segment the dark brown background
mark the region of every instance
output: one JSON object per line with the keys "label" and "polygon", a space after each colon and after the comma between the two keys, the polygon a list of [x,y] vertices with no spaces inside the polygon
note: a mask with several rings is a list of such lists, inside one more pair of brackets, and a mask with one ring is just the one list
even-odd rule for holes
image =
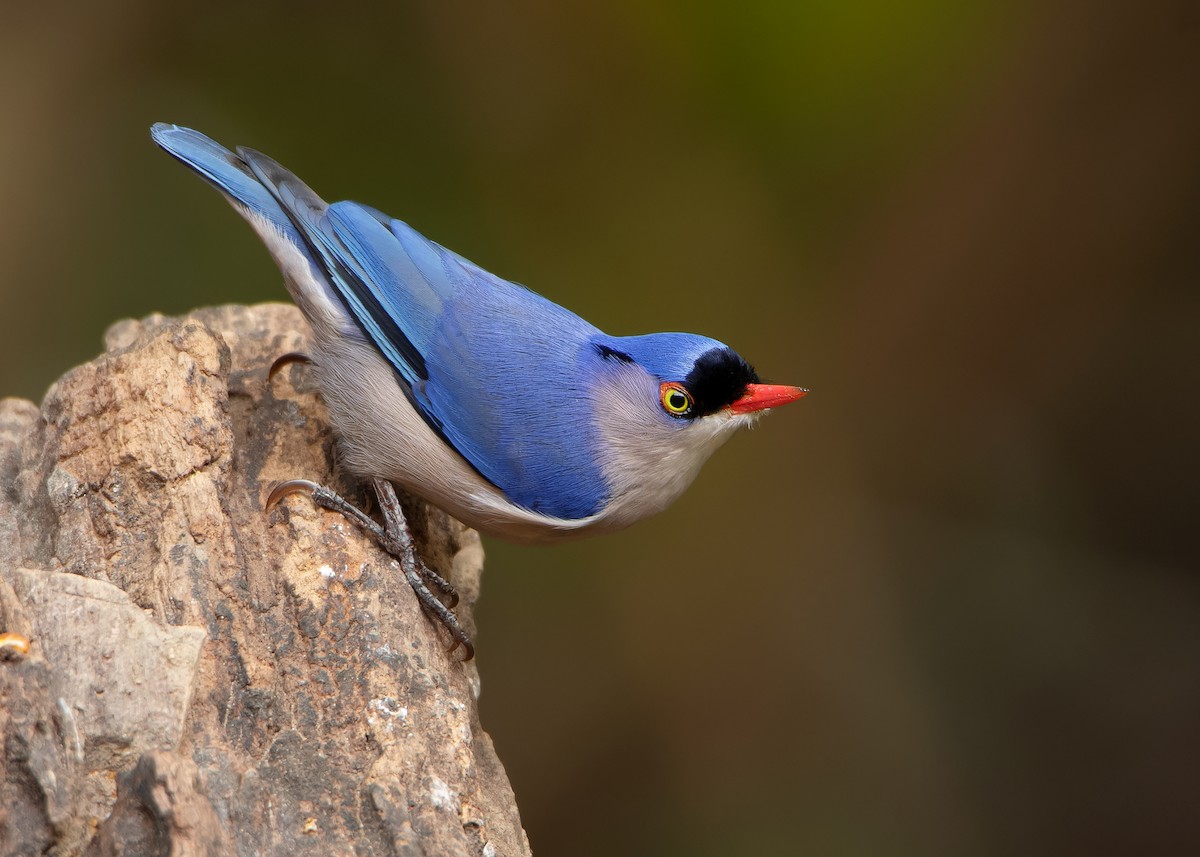
{"label": "dark brown background", "polygon": [[275,270],[247,228],[206,188],[150,145],[147,125],[172,120],[275,155],[329,198],[355,198],[387,210],[468,257],[573,308],[613,334],[684,328],[730,341],[774,380],[811,386],[814,394],[729,444],[672,511],[621,536],[555,549],[519,549],[492,543],[479,617],[484,719],[512,776],[535,852],[545,855],[954,855],[1179,853],[1200,843],[1200,583],[1197,579],[1200,154],[1200,13],[1192,2],[890,3],[695,3],[478,6],[382,3],[335,15],[329,3],[8,5],[0,31],[0,392],[37,398],[64,369],[97,353],[104,327],[122,316],[285,298]]}

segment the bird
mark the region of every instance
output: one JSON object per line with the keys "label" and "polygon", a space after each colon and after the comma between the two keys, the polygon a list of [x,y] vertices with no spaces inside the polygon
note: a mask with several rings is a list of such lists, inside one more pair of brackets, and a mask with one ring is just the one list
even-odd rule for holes
{"label": "bird", "polygon": [[218,190],[259,236],[283,274],[286,288],[312,329],[310,361],[338,443],[340,465],[373,485],[384,521],[383,526],[326,487],[301,478],[277,485],[266,503],[269,508],[290,492],[307,492],[320,505],[351,517],[396,557],[422,604],[473,657],[473,643],[431,587],[456,602],[452,587],[420,561],[393,487],[399,485],[482,533],[520,544],[544,544],[617,531],[665,509],[687,488],[711,453],[770,409],[795,401],[809,392],[801,387],[764,383],[752,366],[728,345],[705,336],[678,331],[614,337],[530,289],[498,277],[375,208],[352,201],[327,203],[291,172],[267,156],[243,146],[231,151],[198,131],[160,122],[151,127],[152,141]]}

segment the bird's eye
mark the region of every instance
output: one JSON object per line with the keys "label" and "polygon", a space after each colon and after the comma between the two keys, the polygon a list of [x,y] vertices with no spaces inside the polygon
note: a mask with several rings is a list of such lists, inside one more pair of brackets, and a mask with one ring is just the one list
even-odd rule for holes
{"label": "bird's eye", "polygon": [[670,415],[676,417],[683,417],[688,415],[694,407],[694,402],[689,392],[679,384],[667,382],[660,385],[660,400],[663,408]]}

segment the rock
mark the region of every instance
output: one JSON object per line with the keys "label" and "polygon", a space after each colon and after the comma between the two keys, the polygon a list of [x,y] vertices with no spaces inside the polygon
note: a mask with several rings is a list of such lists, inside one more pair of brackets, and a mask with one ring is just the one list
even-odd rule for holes
{"label": "rock", "polygon": [[31,620],[31,637],[40,644],[45,661],[54,665],[55,678],[63,689],[78,731],[94,740],[103,735],[109,752],[137,755],[156,749],[168,750],[178,746],[190,701],[201,647],[206,635],[202,627],[158,625],[146,612],[130,603],[128,596],[113,585],[73,574],[16,569],[10,578],[14,594]]}
{"label": "rock", "polygon": [[[262,503],[272,484],[296,477],[322,482],[361,502],[359,486],[341,480],[323,407],[303,365],[293,365],[269,382],[266,371],[276,356],[303,348],[306,325],[291,305],[207,308],[175,320],[157,316],[112,327],[105,355],[66,374],[48,393],[41,408],[13,398],[0,401],[0,627],[32,638],[30,654],[0,661],[0,728],[6,751],[0,778],[0,854],[313,854],[525,855],[530,852],[508,780],[479,722],[477,665],[447,654],[448,635],[425,617],[394,562],[344,519],[294,494],[266,515]],[[468,631],[483,564],[478,535],[420,501],[402,497],[424,557],[463,594],[457,612]]]}

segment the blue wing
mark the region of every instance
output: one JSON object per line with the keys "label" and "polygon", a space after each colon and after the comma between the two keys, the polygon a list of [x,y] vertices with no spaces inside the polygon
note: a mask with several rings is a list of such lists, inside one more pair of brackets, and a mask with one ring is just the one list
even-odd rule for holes
{"label": "blue wing", "polygon": [[596,458],[592,403],[583,381],[583,365],[591,358],[590,339],[599,332],[577,316],[525,289],[494,276],[431,241],[397,219],[383,223],[373,210],[343,201],[330,206],[320,232],[332,258],[335,286],[360,324],[409,385],[410,396],[427,421],[484,476],[521,507],[571,520],[600,511],[607,490]]}
{"label": "blue wing", "polygon": [[592,402],[583,379],[587,362],[595,357],[590,341],[600,332],[574,314],[528,290],[495,276],[375,209],[351,201],[327,205],[289,171],[262,154],[243,148],[235,155],[197,132],[174,128],[168,136],[155,126],[155,141],[237,201],[273,223],[316,263],[357,325],[395,369],[405,393],[432,428],[515,504],[555,517],[574,519],[598,513],[608,495],[597,458]]}
{"label": "blue wing", "polygon": [[362,301],[367,317],[382,330],[392,323],[422,359],[423,374],[409,389],[419,411],[477,470],[520,506],[557,517],[574,519],[600,510],[607,493],[596,455],[592,403],[582,369],[593,356],[589,340],[599,332],[574,314],[519,286],[500,279],[429,240],[398,219],[384,224],[370,211],[352,202],[331,205],[327,224],[343,251],[336,255],[358,282],[345,281],[348,291],[370,291],[376,302]]}

